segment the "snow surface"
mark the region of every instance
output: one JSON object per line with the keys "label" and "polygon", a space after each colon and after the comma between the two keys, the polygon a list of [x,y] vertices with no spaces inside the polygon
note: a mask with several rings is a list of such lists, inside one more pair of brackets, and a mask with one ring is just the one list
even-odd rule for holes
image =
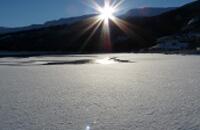
{"label": "snow surface", "polygon": [[[0,58],[0,129],[3,130],[200,130],[200,56],[194,56],[170,55],[152,54],[106,54],[102,55],[85,55],[40,57],[18,58]],[[127,60],[132,62],[112,62],[109,64],[98,64],[94,62],[83,62],[86,64],[68,64],[70,62],[64,62],[65,64],[44,65],[44,63],[51,63],[57,61],[71,61],[89,59],[93,61],[106,58],[107,57],[115,57],[113,59]]]}

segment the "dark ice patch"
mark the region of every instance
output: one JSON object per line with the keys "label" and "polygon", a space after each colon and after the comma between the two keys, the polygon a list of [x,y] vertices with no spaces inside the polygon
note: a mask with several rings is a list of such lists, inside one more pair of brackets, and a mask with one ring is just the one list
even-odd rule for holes
{"label": "dark ice patch", "polygon": [[101,64],[101,63],[97,61],[101,60],[105,60],[107,62],[111,62],[111,64],[118,63],[135,63],[132,61],[128,60],[124,60],[117,57],[109,57],[111,58],[97,59],[86,59],[70,60],[33,60],[21,61],[19,60],[11,62],[9,61],[2,61],[1,60],[0,65],[9,66],[32,66],[45,65],[43,66],[48,65],[76,65],[93,64]]}

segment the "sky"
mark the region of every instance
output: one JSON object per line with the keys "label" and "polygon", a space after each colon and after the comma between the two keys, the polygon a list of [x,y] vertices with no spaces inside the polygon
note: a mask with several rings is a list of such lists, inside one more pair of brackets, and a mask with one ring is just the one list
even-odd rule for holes
{"label": "sky", "polygon": [[[90,8],[89,4],[91,0],[0,0],[0,26],[9,27],[13,27],[26,26],[32,24],[41,24],[47,21],[52,20],[69,17],[78,16],[86,14],[90,14],[94,13],[94,9]],[[134,8],[149,7],[177,7],[193,1],[196,1],[194,0],[125,0],[123,4],[122,6],[121,4],[121,13],[125,12],[130,9]],[[102,0],[96,0],[99,1],[104,1]]]}

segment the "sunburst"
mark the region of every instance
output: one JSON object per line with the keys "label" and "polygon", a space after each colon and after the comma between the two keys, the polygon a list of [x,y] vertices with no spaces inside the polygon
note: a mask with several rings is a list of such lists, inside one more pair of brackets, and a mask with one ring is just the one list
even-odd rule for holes
{"label": "sunburst", "polygon": [[82,47],[83,50],[85,46],[95,33],[99,27],[103,24],[102,29],[102,36],[101,36],[103,41],[103,45],[105,50],[110,51],[112,50],[112,47],[110,35],[110,21],[111,21],[118,27],[123,31],[128,34],[129,30],[127,26],[128,25],[130,25],[127,22],[115,16],[115,14],[120,10],[119,6],[120,7],[124,1],[125,0],[104,0],[104,4],[102,7],[97,1],[93,0],[91,0],[92,4],[91,7],[97,12],[97,16],[95,16],[89,19],[93,21],[91,25],[89,25],[84,31],[83,29],[83,33],[86,32],[92,28],[94,28],[90,35],[86,40],[83,46]]}
{"label": "sunburst", "polygon": [[113,19],[114,17],[114,13],[116,12],[115,8],[111,6],[109,2],[106,2],[104,6],[104,7],[98,9],[99,13],[99,18],[104,21],[108,21],[109,19]]}

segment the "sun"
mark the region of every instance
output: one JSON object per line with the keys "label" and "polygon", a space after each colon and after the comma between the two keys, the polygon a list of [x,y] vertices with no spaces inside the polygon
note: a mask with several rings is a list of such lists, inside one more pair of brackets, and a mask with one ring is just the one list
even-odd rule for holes
{"label": "sun", "polygon": [[[133,27],[129,23],[122,19],[117,17],[118,16],[114,16],[120,13],[118,12],[123,9],[119,6],[121,6],[125,0],[102,0],[104,3],[104,5],[102,5],[103,3],[101,2],[99,3],[100,0],[89,0],[89,3],[86,5],[88,5],[92,8],[93,8],[95,12],[95,16],[94,16],[90,18],[85,21],[88,25],[85,29],[81,31],[81,34],[83,34],[90,31],[91,32],[88,37],[84,42],[81,48],[81,52],[84,49],[90,40],[95,34],[97,32],[100,32],[100,40],[102,41],[102,46],[105,51],[110,52],[112,51],[112,47],[111,32],[110,28],[111,28],[110,22],[112,22],[112,25],[115,25],[121,30],[128,35],[133,33],[132,32],[132,31],[129,29]],[[98,60],[97,63],[106,64],[110,64],[110,60],[104,59],[106,60]],[[90,2],[92,3],[91,6],[90,6]],[[101,28],[101,30],[99,31],[99,28]]]}
{"label": "sun", "polygon": [[98,12],[99,10],[99,18],[102,20],[106,21],[110,19],[113,19],[114,17],[114,13],[116,12],[115,8],[110,5],[109,3],[105,3],[104,7],[100,8],[99,8]]}

